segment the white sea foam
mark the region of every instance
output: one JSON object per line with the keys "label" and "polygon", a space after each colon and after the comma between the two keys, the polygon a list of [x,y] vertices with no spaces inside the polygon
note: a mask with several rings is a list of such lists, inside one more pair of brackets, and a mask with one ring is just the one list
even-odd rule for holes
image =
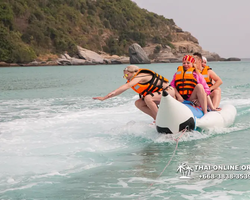
{"label": "white sea foam", "polygon": [[227,98],[223,98],[221,101],[221,105],[227,104],[231,104],[238,107],[243,107],[249,105],[250,105],[250,100],[249,98],[245,99],[237,99]]}
{"label": "white sea foam", "polygon": [[[187,199],[198,199],[204,196],[208,199],[219,198],[229,198],[233,195],[249,195],[248,188],[242,189],[245,181],[237,180],[233,192],[219,190],[217,186],[225,187],[229,185],[223,182],[209,181],[186,182],[181,181],[176,174],[176,166],[179,162],[188,161],[200,164],[212,162],[243,162],[239,159],[244,155],[249,161],[247,151],[248,131],[250,126],[249,119],[249,93],[245,87],[233,87],[234,83],[230,80],[223,80],[224,86],[221,104],[232,104],[237,107],[238,112],[235,123],[230,128],[187,132],[179,139],[179,146],[173,160],[162,176],[157,178],[172,155],[177,139],[181,134],[171,135],[158,134],[154,126],[150,125],[152,119],[137,109],[133,102],[139,97],[133,93],[127,93],[105,101],[93,101],[91,95],[105,95],[123,83],[116,76],[120,69],[113,69],[105,78],[105,73],[99,76],[105,80],[112,76],[112,81],[100,90],[95,78],[91,78],[92,70],[96,67],[102,71],[106,66],[76,67],[72,66],[59,69],[65,71],[64,78],[71,72],[73,78],[68,82],[58,77],[52,82],[53,78],[39,79],[40,83],[22,87],[5,83],[6,89],[0,94],[4,96],[0,101],[0,155],[1,161],[0,192],[6,194],[5,199],[15,199],[16,192],[21,190],[28,200],[32,187],[44,192],[37,199],[50,195],[54,198],[56,191],[67,199],[75,199],[80,196],[100,197],[119,199],[123,198],[134,199],[141,197],[148,199],[166,199],[177,195]],[[176,66],[170,69],[164,65],[154,67],[161,72],[169,74],[176,70]],[[232,79],[238,84],[244,86],[245,80]],[[153,183],[153,189],[146,190],[151,183]],[[10,90],[6,90],[11,87],[17,87]],[[25,83],[27,77],[22,78]],[[26,71],[29,78],[30,72]],[[225,68],[221,68],[223,73]],[[64,191],[64,187],[69,189]]]}
{"label": "white sea foam", "polygon": [[31,188],[36,185],[38,184],[36,183],[31,183],[33,184],[28,184],[23,186],[11,188],[0,191],[0,193],[4,193],[10,191],[22,190],[26,189]]}

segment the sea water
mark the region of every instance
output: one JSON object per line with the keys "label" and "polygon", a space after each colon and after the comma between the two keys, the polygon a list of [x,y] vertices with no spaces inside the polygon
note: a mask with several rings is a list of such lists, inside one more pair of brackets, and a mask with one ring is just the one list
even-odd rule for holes
{"label": "sea water", "polygon": [[[223,79],[221,105],[228,104],[234,105],[237,110],[236,120],[232,126],[227,128],[202,131],[187,132],[183,134],[177,144],[176,140],[179,135],[168,135],[158,134],[154,126],[150,125],[153,120],[135,107],[134,103],[139,96],[130,89],[118,96],[104,101],[93,100],[92,97],[105,95],[127,82],[122,78],[125,65],[61,66],[0,68],[0,199],[9,199],[13,200],[26,199],[70,200],[87,199],[147,199],[151,200],[162,199],[250,199],[250,194],[250,170],[228,171],[209,171],[195,170],[195,166],[250,166],[250,151],[249,147],[250,135],[250,60],[244,60],[239,62],[210,62],[209,66]],[[178,63],[160,64],[141,65],[140,67],[151,69],[171,80],[179,65]],[[186,179],[182,179],[182,174],[176,169],[184,163],[193,169]],[[244,174],[249,178],[219,178],[220,174]]]}

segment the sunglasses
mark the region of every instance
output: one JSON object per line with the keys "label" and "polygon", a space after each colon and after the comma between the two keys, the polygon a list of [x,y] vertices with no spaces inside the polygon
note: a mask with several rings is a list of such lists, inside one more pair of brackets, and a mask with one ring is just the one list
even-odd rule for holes
{"label": "sunglasses", "polygon": [[[124,74],[123,78],[127,78],[128,76],[128,74]],[[132,72],[133,71],[123,70],[126,71],[129,73],[134,73],[134,71]]]}

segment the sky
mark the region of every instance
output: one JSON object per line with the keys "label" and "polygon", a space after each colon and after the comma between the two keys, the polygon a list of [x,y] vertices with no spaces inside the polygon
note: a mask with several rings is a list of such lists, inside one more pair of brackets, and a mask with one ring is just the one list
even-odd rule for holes
{"label": "sky", "polygon": [[159,15],[162,15],[166,18],[174,20],[175,24],[183,30],[191,33],[194,37],[198,39],[199,43],[203,50],[216,53],[221,57],[226,58],[232,57],[245,58],[250,58],[250,0],[201,0],[187,0],[189,1],[181,0],[133,0],[140,8],[144,8]]}

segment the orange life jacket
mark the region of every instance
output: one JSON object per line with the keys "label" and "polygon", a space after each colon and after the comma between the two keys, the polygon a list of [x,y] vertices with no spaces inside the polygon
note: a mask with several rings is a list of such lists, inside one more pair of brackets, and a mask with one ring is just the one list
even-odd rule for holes
{"label": "orange life jacket", "polygon": [[175,80],[175,84],[176,88],[180,94],[184,99],[187,99],[189,94],[190,95],[191,95],[194,89],[197,84],[197,81],[193,75],[193,71],[196,69],[192,67],[185,71],[184,70],[183,66],[179,66],[176,73]]}
{"label": "orange life jacket", "polygon": [[208,86],[211,87],[213,85],[212,81],[213,80],[209,78],[208,74],[208,70],[209,70],[213,69],[208,66],[205,66],[202,71],[201,73],[206,81]]}
{"label": "orange life jacket", "polygon": [[[138,74],[143,73],[151,74],[152,75],[152,79],[149,82],[145,83],[138,83],[131,87],[135,92],[139,93],[140,97],[144,97],[149,94],[153,95],[154,92],[159,92],[163,90],[163,83],[165,82],[169,82],[168,79],[167,79],[162,76],[158,74],[153,71],[146,69],[139,69],[137,73],[133,76],[131,80],[133,80]],[[160,79],[160,85],[158,82]],[[127,82],[129,82],[128,80]]]}

